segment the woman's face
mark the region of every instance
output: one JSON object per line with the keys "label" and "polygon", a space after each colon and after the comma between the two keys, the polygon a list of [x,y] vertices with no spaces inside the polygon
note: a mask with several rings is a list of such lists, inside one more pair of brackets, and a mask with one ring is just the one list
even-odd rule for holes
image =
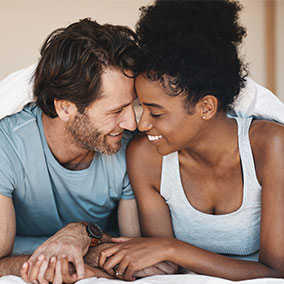
{"label": "woman's face", "polygon": [[184,106],[184,98],[182,95],[174,96],[168,96],[159,81],[153,81],[146,79],[143,75],[139,75],[135,80],[135,84],[137,95],[143,110],[138,126],[140,131],[146,132],[149,141],[154,144],[161,155],[166,155],[172,152],[185,149],[197,142],[200,136],[200,129],[202,122],[202,118],[197,104],[191,114],[188,113]]}

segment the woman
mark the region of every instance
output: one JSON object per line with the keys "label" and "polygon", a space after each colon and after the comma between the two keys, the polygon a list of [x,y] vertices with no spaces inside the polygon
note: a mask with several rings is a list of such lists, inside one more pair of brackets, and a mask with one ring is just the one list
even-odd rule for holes
{"label": "woman", "polygon": [[[266,277],[284,277],[284,127],[272,122],[254,120],[250,118],[230,118],[226,115],[244,84],[246,75],[244,65],[236,51],[246,32],[238,23],[238,14],[241,8],[237,2],[229,1],[156,1],[154,5],[142,9],[142,16],[137,25],[137,32],[144,55],[141,73],[135,82],[138,98],[143,108],[139,129],[147,134],[134,139],[128,148],[127,156],[129,176],[137,198],[142,234],[153,238],[115,239],[119,244],[103,251],[100,260],[100,266],[110,274],[126,280],[133,280],[135,271],[162,261],[169,261],[197,273],[236,280]],[[248,262],[247,257],[259,251],[259,258]],[[238,259],[229,256],[238,255]]]}

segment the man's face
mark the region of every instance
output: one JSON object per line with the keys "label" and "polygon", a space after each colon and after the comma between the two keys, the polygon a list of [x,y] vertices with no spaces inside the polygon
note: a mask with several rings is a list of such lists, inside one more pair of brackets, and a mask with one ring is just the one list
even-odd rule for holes
{"label": "man's face", "polygon": [[88,106],[83,114],[77,112],[74,118],[68,123],[67,127],[72,137],[74,142],[78,147],[83,148],[89,151],[100,152],[106,154],[113,154],[120,150],[122,134],[125,129],[132,131],[136,129],[136,121],[133,106],[133,102],[135,98],[134,85],[134,80],[125,76],[121,71],[114,69],[106,69],[102,76],[102,97]]}

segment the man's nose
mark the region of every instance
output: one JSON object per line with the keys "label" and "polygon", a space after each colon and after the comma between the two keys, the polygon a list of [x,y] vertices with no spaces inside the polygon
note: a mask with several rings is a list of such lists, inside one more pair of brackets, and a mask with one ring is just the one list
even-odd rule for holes
{"label": "man's nose", "polygon": [[135,112],[134,111],[133,106],[129,106],[125,111],[124,115],[119,125],[122,129],[125,129],[130,131],[134,131],[137,127]]}

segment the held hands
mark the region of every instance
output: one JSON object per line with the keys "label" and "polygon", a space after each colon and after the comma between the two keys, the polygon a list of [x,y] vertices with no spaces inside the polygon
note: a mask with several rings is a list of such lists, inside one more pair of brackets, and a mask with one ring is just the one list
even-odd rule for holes
{"label": "held hands", "polygon": [[[77,281],[78,281],[74,266],[70,263],[66,257],[62,257],[59,261],[54,260],[54,257],[53,257],[46,271],[45,276],[45,280],[55,283],[53,280],[54,278],[55,267],[60,266],[61,270],[61,277],[62,275],[61,281],[65,283],[73,283]],[[84,264],[85,272],[85,278],[94,277],[96,277],[113,278],[105,272],[98,268],[95,268],[90,266],[86,264]],[[28,269],[23,268],[22,267],[21,274],[24,279],[28,278]],[[40,265],[40,263],[37,264]],[[33,282],[35,281],[34,279]]]}
{"label": "held hands", "polygon": [[[115,276],[120,279],[129,280],[135,280],[136,277],[142,277],[159,274],[174,274],[177,270],[177,265],[164,260],[168,259],[165,248],[169,248],[169,239],[161,238],[115,238],[111,239],[109,235],[101,241],[109,242],[111,240],[115,243],[103,243],[89,249],[88,253],[84,257],[85,265],[83,261],[83,256],[88,248],[90,239],[84,240],[86,235],[84,230],[80,232],[79,226],[83,224],[76,223],[75,227],[70,224],[64,228],[40,246],[31,257],[24,265],[21,271],[22,278],[27,282],[38,281],[45,284],[52,281],[54,284],[69,283],[73,283],[81,279],[94,276],[98,277],[111,278]],[[105,272],[98,268],[98,264]],[[72,233],[67,233],[71,230]]]}
{"label": "held hands", "polygon": [[37,280],[41,283],[48,284],[52,275],[54,276],[53,281],[54,284],[62,284],[62,265],[65,264],[64,259],[62,263],[61,259],[65,258],[75,267],[75,271],[71,274],[73,278],[78,280],[85,277],[85,266],[83,261],[83,257],[86,253],[89,247],[90,239],[87,235],[85,225],[78,223],[71,223],[63,228],[37,248],[37,249],[30,258],[24,265],[21,271],[21,275],[24,280],[28,282],[35,280]]}
{"label": "held hands", "polygon": [[168,259],[167,253],[169,246],[170,239],[162,238],[113,238],[112,241],[118,243],[109,248],[102,251],[100,255],[99,266],[109,274],[118,278],[125,280],[133,281],[137,277],[142,277],[156,274],[175,273],[177,270],[177,265],[164,261]]}

